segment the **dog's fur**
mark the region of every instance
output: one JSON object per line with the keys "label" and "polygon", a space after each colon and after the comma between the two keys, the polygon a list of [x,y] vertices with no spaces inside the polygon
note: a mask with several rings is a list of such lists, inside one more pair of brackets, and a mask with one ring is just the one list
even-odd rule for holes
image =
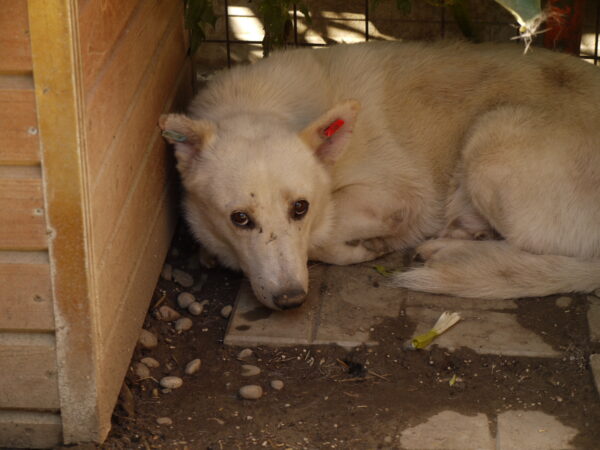
{"label": "dog's fur", "polygon": [[[307,259],[345,265],[369,260],[389,252],[423,244],[417,249],[426,265],[395,275],[395,284],[413,289],[468,297],[501,298],[544,295],[570,291],[589,291],[600,286],[600,71],[572,57],[537,49],[523,56],[519,47],[452,43],[370,43],[315,50],[295,50],[279,53],[254,65],[238,67],[219,74],[193,101],[190,116],[176,115],[162,116],[161,128],[185,136],[186,142],[175,142],[178,167],[186,191],[184,203],[189,223],[198,240],[226,266],[245,271],[259,300],[270,308],[283,309],[300,305],[308,289]],[[326,128],[343,120],[340,130],[326,137]],[[303,204],[299,200],[309,201],[308,212],[301,216]]]}

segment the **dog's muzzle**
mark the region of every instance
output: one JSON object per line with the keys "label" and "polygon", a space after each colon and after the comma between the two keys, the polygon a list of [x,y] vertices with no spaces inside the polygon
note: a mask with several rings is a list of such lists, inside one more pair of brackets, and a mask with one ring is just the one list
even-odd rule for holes
{"label": "dog's muzzle", "polygon": [[279,308],[283,310],[291,309],[299,307],[303,303],[305,299],[307,294],[304,290],[300,289],[293,289],[273,296],[273,303]]}

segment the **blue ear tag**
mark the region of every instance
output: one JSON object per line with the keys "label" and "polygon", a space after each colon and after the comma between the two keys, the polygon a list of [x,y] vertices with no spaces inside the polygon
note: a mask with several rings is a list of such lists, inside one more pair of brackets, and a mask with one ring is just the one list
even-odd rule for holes
{"label": "blue ear tag", "polygon": [[163,137],[170,139],[177,142],[184,142],[187,140],[187,136],[184,135],[180,133],[170,130],[163,130],[161,134],[162,134]]}

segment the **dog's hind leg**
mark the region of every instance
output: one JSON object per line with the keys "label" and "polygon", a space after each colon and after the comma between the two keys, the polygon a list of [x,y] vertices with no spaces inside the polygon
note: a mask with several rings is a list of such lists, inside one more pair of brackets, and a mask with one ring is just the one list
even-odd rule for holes
{"label": "dog's hind leg", "polygon": [[502,241],[480,241],[439,239],[426,242],[417,250],[426,261],[424,267],[395,275],[397,285],[422,291],[480,298],[504,298],[540,296],[563,292],[588,292],[600,286],[600,149],[600,138],[593,128],[572,123],[566,126],[543,112],[507,107],[488,113],[476,124],[463,153],[464,172],[460,181],[471,204],[506,239]]}
{"label": "dog's hind leg", "polygon": [[459,184],[455,191],[450,195],[446,210],[446,225],[443,230],[439,233],[438,237],[443,238],[478,240],[486,240],[498,238],[497,232],[491,226],[487,220],[476,210],[463,186]]}

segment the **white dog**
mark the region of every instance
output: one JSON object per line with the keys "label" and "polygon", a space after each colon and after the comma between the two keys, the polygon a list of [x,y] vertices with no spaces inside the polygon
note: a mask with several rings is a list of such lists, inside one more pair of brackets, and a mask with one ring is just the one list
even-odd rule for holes
{"label": "white dog", "polygon": [[184,205],[189,223],[197,239],[225,265],[245,272],[258,299],[269,307],[283,310],[303,303],[308,287],[307,259],[345,265],[373,259],[389,252],[417,246],[425,265],[394,275],[396,285],[424,291],[480,298],[503,298],[546,295],[565,291],[589,291],[600,286],[600,71],[576,58],[537,49],[524,56],[519,47],[452,43],[426,44],[389,42],[338,46],[319,50],[294,50],[280,53],[251,66],[240,66],[219,74],[195,99],[188,115],[161,116],[160,124],[167,139],[176,146],[177,165],[186,191]]}

